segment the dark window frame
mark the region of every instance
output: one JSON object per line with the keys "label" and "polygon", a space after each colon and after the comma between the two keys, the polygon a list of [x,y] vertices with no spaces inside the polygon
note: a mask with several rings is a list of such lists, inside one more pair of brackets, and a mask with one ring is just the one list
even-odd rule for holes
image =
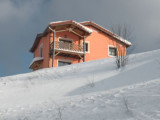
{"label": "dark window frame", "polygon": [[86,41],[85,43],[85,47],[84,45],[85,51],[86,52],[90,51],[89,50],[89,45]]}
{"label": "dark window frame", "polygon": [[117,48],[115,47],[110,47],[109,45],[109,56],[117,56]]}
{"label": "dark window frame", "polygon": [[[63,60],[58,60],[58,67],[61,67],[61,66],[71,65],[72,63],[71,61],[66,61],[64,60],[64,61]],[[64,65],[60,65],[60,63]],[[68,64],[68,63],[70,63]],[[59,65],[60,65],[60,66]]]}

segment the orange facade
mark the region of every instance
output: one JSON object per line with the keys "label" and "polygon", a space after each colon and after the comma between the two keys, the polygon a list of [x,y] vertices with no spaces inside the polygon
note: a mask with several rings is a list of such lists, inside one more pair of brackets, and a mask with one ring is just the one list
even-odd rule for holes
{"label": "orange facade", "polygon": [[[37,71],[37,67],[42,68],[57,67],[62,65],[79,63],[81,62],[94,60],[112,57],[115,55],[111,55],[113,50],[113,54],[122,55],[126,55],[126,49],[132,44],[127,41],[122,39],[118,36],[113,36],[116,35],[98,25],[92,22],[90,22],[87,24],[81,23],[83,24],[72,22],[74,21],[65,21],[63,22],[50,24],[51,28],[49,26],[46,30],[40,37],[37,37],[30,51],[34,53],[34,58],[39,57],[43,58],[42,62],[36,61],[32,61],[30,68]],[[82,43],[84,43],[85,41],[86,45]],[[116,39],[120,38],[120,40]]]}

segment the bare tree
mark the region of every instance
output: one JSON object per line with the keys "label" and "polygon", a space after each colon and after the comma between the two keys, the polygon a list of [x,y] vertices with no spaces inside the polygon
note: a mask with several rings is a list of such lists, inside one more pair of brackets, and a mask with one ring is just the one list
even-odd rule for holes
{"label": "bare tree", "polygon": [[125,24],[121,25],[123,24],[115,24],[117,25],[112,25],[110,28],[112,32],[119,36],[132,43],[132,47],[131,45],[127,50],[127,54],[131,54],[135,48],[134,41],[135,43],[133,35],[133,30],[129,25]]}
{"label": "bare tree", "polygon": [[124,67],[125,67],[128,62],[128,55],[126,55],[126,50],[117,43],[116,46],[117,53],[116,54],[115,61],[117,68],[118,69]]}
{"label": "bare tree", "polygon": [[[128,57],[129,57],[128,55],[132,53],[135,47],[134,46],[133,44],[132,47],[127,48],[127,50],[124,50],[124,48],[120,46],[120,45],[117,41],[116,43],[116,51],[117,49],[116,58],[116,65],[118,69],[125,66],[128,62]],[[131,28],[130,26],[125,24],[124,25],[120,25],[120,24],[118,25],[112,25],[111,27],[111,31],[115,34],[123,38],[124,39],[129,41],[133,43],[134,40],[132,34],[133,33]]]}
{"label": "bare tree", "polygon": [[88,76],[87,79],[87,86],[91,87],[91,88],[95,87],[95,76],[93,72],[92,76]]}

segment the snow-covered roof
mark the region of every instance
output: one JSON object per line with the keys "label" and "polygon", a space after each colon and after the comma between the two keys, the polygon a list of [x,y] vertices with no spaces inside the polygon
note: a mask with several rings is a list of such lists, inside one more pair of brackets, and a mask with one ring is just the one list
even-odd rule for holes
{"label": "snow-covered roof", "polygon": [[132,43],[125,39],[115,34],[113,37],[128,45],[132,45]]}
{"label": "snow-covered roof", "polygon": [[[52,24],[64,22],[65,21],[53,21],[55,22],[50,22],[50,24]],[[67,21],[69,20],[64,20]]]}
{"label": "snow-covered roof", "polygon": [[34,62],[39,61],[45,59],[42,57],[35,57],[32,61],[29,66],[30,67]]}
{"label": "snow-covered roof", "polygon": [[92,33],[92,30],[81,24],[73,20],[69,20],[67,21],[60,21],[50,22],[50,26],[52,24],[57,24],[66,23],[66,24],[70,22],[78,26],[89,33]]}
{"label": "snow-covered roof", "polygon": [[115,38],[120,41],[130,46],[132,45],[132,43],[125,39],[116,34],[105,28],[99,25],[94,22],[90,21],[83,21],[85,22],[80,22],[80,24],[84,25],[88,25],[88,24],[92,25],[101,30]]}
{"label": "snow-covered roof", "polygon": [[90,23],[88,24],[93,24],[97,26],[102,29],[103,29],[103,31],[107,33],[108,34],[109,34],[113,37],[128,45],[130,46],[131,44],[132,46],[131,42],[130,42],[127,40],[119,36],[105,28],[99,25],[94,22],[90,21],[86,21],[82,22],[79,23],[73,20],[67,20],[65,21],[60,21],[50,22],[50,24],[57,24],[64,23],[68,24],[66,23],[71,22],[80,27],[84,30],[88,32],[88,33],[92,33],[93,32],[92,29],[89,28],[85,26],[86,22],[87,24]]}
{"label": "snow-covered roof", "polygon": [[73,21],[74,23],[80,26],[84,29],[90,33],[94,32],[89,28],[88,28],[85,26],[75,21]]}

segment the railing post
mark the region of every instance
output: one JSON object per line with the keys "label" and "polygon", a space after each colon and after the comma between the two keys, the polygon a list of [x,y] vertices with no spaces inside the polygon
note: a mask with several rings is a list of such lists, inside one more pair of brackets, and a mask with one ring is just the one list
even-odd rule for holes
{"label": "railing post", "polygon": [[83,55],[84,53],[83,58],[83,62],[85,62],[85,35],[83,38]]}

